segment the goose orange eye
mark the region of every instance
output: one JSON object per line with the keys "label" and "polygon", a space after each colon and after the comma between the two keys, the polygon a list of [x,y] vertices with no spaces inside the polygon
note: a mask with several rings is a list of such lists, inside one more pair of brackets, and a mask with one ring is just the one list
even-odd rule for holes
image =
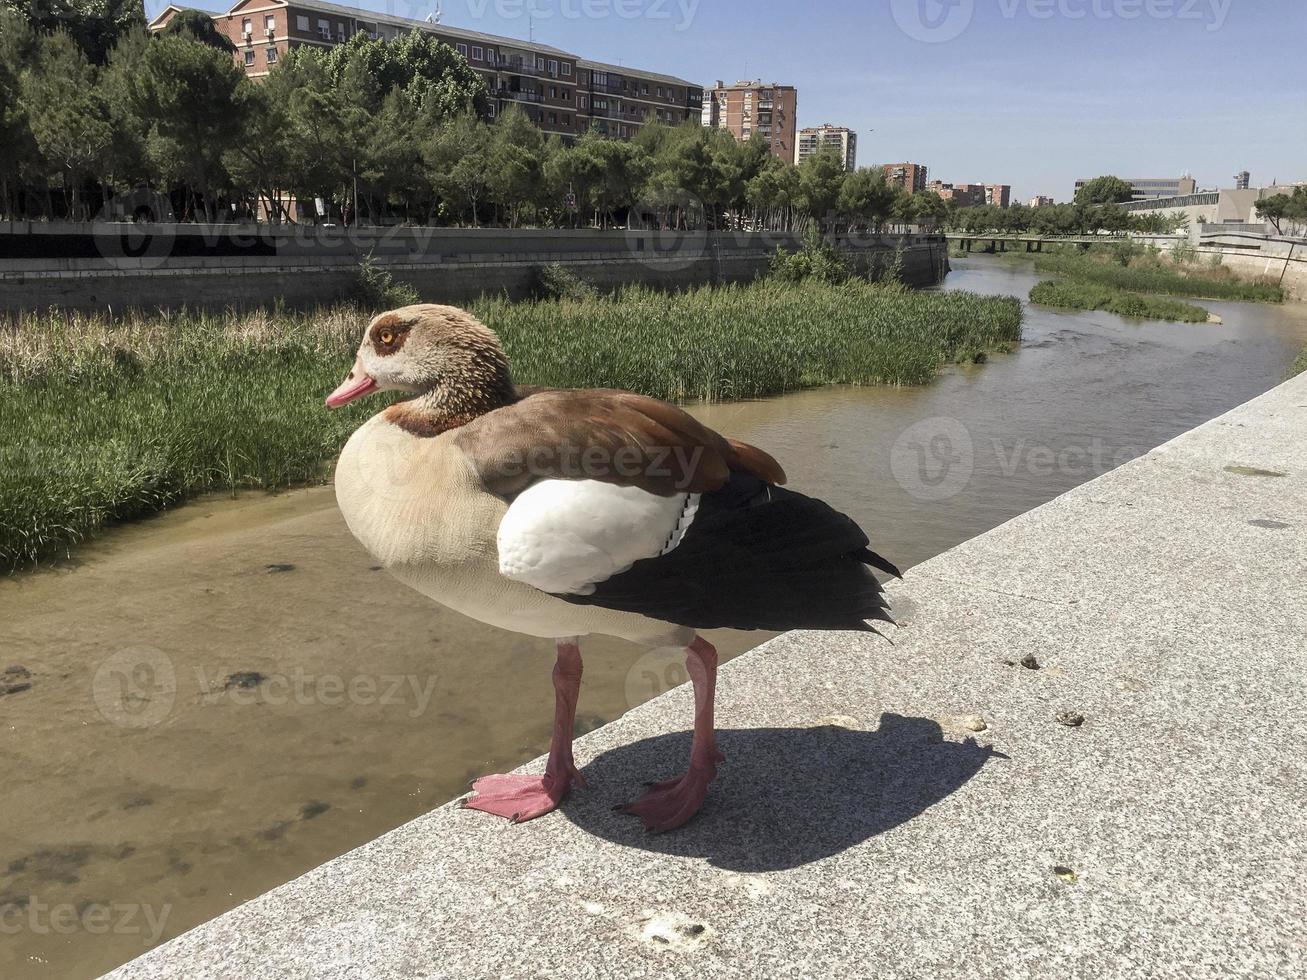
{"label": "goose orange eye", "polygon": [[394,340],[395,336],[392,330],[384,329],[379,334],[379,340],[384,345],[390,345]]}

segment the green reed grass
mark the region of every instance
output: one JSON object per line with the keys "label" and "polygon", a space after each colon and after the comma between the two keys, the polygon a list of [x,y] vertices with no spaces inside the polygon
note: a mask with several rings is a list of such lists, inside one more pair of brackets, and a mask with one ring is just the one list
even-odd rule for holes
{"label": "green reed grass", "polygon": [[[149,514],[194,493],[220,489],[275,488],[321,481],[349,433],[379,407],[375,398],[332,413],[321,402],[348,369],[369,314],[345,305],[308,313],[267,312],[98,315],[27,314],[0,321],[0,568],[11,569],[63,552],[108,522]],[[500,332],[521,383],[626,388],[673,400],[722,400],[762,396],[820,384],[923,384],[948,360],[1013,344],[1020,337],[1021,311],[1017,300],[956,293],[917,293],[865,284],[782,286],[762,283],[667,294],[632,288],[614,297],[521,303],[489,298],[473,305],[474,313]]]}
{"label": "green reed grass", "polygon": [[1066,252],[1035,255],[1036,270],[1136,293],[1276,303],[1284,301],[1283,289],[1275,282],[1239,280],[1228,268],[1209,265],[1193,266],[1164,261],[1158,256],[1138,256],[1128,264],[1122,264],[1107,250],[1077,254]]}
{"label": "green reed grass", "polygon": [[1209,318],[1208,310],[1174,299],[1137,294],[1093,282],[1071,279],[1041,281],[1030,290],[1030,301],[1041,305],[1074,310],[1101,310],[1125,317],[1186,322],[1206,322]]}

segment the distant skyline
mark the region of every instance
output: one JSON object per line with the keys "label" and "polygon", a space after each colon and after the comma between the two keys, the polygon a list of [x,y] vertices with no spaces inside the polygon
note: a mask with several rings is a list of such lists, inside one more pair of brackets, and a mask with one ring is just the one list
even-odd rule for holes
{"label": "distant skyline", "polygon": [[[548,43],[590,58],[663,71],[711,86],[715,79],[759,78],[797,86],[799,127],[828,122],[857,130],[859,163],[911,161],[928,165],[931,178],[949,182],[1009,183],[1018,202],[1041,194],[1067,201],[1076,179],[1111,172],[1123,177],[1194,175],[1200,187],[1232,186],[1235,173],[1248,168],[1255,186],[1307,179],[1307,62],[1291,53],[1292,44],[1307,35],[1307,4],[1297,0],[876,0],[855,6],[824,0],[803,4],[714,0],[444,0],[441,21],[448,25]],[[437,9],[436,3],[359,0],[356,6],[422,20]],[[230,4],[205,0],[208,10],[228,9]],[[146,7],[151,17],[165,5],[155,0]]]}

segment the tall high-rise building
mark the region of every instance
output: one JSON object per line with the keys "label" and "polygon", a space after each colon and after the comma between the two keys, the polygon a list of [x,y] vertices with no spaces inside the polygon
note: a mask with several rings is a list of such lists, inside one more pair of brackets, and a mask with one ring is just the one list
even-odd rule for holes
{"label": "tall high-rise building", "polygon": [[825,147],[835,148],[843,161],[845,170],[850,171],[856,169],[856,133],[850,128],[824,123],[820,126],[805,128],[799,131],[794,161],[795,165]]}
{"label": "tall high-rise building", "polygon": [[898,185],[910,193],[914,193],[925,190],[927,185],[927,167],[916,163],[903,162],[883,165],[887,180]]}
{"label": "tall high-rise building", "polygon": [[[487,83],[492,116],[517,103],[541,130],[574,140],[593,126],[612,138],[631,138],[648,118],[674,125],[699,116],[703,105],[702,85],[660,73],[591,61],[546,44],[493,35],[442,24],[436,18],[421,20],[318,0],[236,0],[228,12],[211,14],[216,29],[236,46],[236,61],[251,78],[265,77],[288,51],[305,45],[328,49],[360,34],[387,42],[415,29],[430,34],[454,48]],[[169,4],[148,24],[151,31],[161,31],[182,8]]]}
{"label": "tall high-rise building", "polygon": [[1249,170],[1242,170],[1234,176],[1235,184],[1235,189],[1240,190],[1246,190],[1250,188],[1250,184],[1251,176]]}
{"label": "tall high-rise building", "polygon": [[986,204],[993,205],[1006,209],[1010,204],[1011,189],[1010,185],[994,184],[985,184],[984,189],[984,200]]}
{"label": "tall high-rise building", "polygon": [[703,93],[702,125],[726,129],[738,139],[747,140],[757,135],[766,140],[770,153],[791,163],[796,153],[796,125],[797,91],[793,86],[757,81],[738,81],[731,86],[718,79],[714,86]]}

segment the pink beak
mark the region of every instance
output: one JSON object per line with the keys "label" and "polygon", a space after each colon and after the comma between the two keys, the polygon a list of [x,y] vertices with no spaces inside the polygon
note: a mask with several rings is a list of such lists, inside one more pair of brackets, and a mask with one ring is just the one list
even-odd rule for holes
{"label": "pink beak", "polygon": [[356,366],[347,377],[325,400],[326,406],[330,408],[338,408],[378,390],[378,386],[374,379],[363,372]]}

